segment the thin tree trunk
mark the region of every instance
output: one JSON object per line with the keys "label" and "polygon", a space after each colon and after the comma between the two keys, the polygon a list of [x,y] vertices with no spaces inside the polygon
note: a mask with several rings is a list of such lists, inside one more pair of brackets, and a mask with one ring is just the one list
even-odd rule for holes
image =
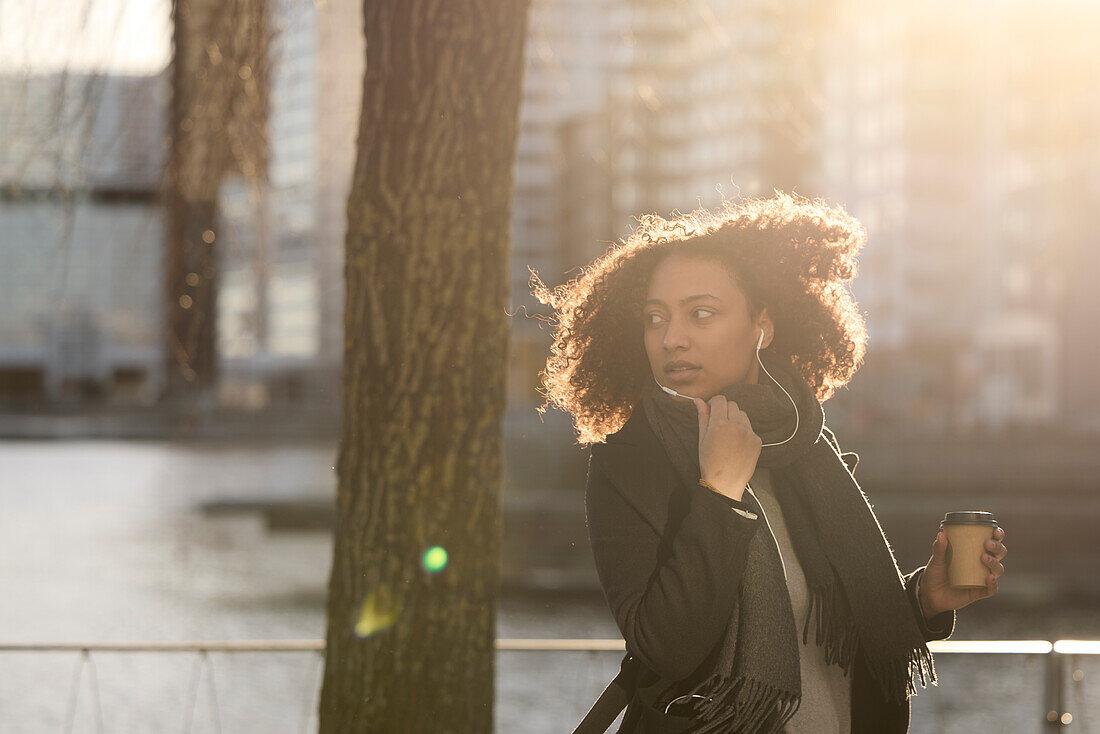
{"label": "thin tree trunk", "polygon": [[[492,730],[500,535],[499,496],[508,329],[507,319],[511,192],[528,2],[388,0],[364,3],[367,59],[356,166],[348,206],[343,423],[339,454],[337,524],[329,597],[326,666],[320,706],[320,732],[487,733]],[[424,554],[436,545],[448,553],[443,570],[429,570]]]}
{"label": "thin tree trunk", "polygon": [[169,110],[169,148],[165,195],[166,211],[166,251],[165,276],[167,345],[166,354],[166,392],[176,398],[213,386],[217,378],[216,315],[218,226],[217,203],[220,188],[227,174],[238,173],[255,185],[262,185],[267,167],[268,50],[271,44],[267,0],[172,0],[173,52],[170,73],[172,98]]}

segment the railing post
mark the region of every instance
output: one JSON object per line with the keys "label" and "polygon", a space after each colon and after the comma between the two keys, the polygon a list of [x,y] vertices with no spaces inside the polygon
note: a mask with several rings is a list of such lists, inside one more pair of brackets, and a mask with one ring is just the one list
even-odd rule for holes
{"label": "railing post", "polygon": [[1065,662],[1064,657],[1061,653],[1052,650],[1047,654],[1046,667],[1046,680],[1044,701],[1045,713],[1042,729],[1043,733],[1059,730],[1071,723],[1073,719],[1073,714],[1065,710],[1064,685]]}

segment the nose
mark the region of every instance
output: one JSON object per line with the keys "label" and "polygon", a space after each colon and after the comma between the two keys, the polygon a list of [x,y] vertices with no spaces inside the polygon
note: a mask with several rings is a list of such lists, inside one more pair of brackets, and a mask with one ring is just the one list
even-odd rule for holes
{"label": "nose", "polygon": [[687,346],[688,342],[686,331],[674,315],[665,330],[663,337],[663,345],[666,351],[670,352],[683,347]]}

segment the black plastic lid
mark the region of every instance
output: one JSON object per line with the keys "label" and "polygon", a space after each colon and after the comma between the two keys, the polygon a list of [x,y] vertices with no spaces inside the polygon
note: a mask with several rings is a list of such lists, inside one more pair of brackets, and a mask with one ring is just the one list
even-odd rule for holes
{"label": "black plastic lid", "polygon": [[991,512],[984,511],[970,510],[971,511],[948,512],[945,515],[943,520],[940,525],[942,527],[947,524],[984,525],[996,527],[998,523]]}

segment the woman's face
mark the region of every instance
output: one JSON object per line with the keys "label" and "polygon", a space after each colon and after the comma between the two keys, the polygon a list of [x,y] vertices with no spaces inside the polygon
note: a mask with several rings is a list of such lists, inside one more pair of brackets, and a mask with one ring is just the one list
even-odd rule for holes
{"label": "woman's face", "polygon": [[[760,331],[764,330],[763,348],[771,343],[773,332],[772,323],[765,308],[755,321],[751,318],[745,293],[730,278],[721,264],[715,259],[673,253],[665,257],[653,270],[642,310],[645,348],[653,375],[657,382],[682,394],[707,400],[728,385],[740,382],[756,383],[758,370],[755,354]],[[691,366],[688,370],[676,371],[677,362]]]}

